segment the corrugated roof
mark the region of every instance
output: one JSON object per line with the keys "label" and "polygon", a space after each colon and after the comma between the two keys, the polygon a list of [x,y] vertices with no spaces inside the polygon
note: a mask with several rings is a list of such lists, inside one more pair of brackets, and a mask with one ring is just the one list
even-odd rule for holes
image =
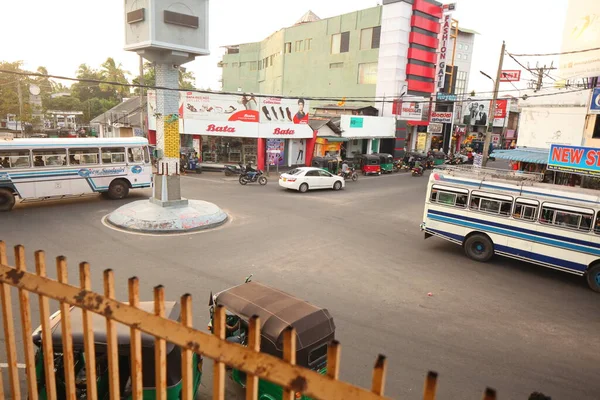
{"label": "corrugated roof", "polygon": [[491,156],[500,159],[515,161],[526,162],[540,164],[547,164],[549,153],[549,149],[531,148],[517,148],[519,149],[505,150],[494,150]]}

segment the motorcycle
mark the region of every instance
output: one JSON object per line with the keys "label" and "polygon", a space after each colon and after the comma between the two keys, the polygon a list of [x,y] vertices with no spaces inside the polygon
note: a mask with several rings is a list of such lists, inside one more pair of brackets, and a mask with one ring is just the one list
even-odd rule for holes
{"label": "motorcycle", "polygon": [[421,165],[416,165],[412,170],[412,175],[413,177],[418,176],[422,176],[424,171],[424,167]]}
{"label": "motorcycle", "polygon": [[225,165],[224,170],[224,172],[225,176],[240,175],[242,170],[242,166],[238,167],[233,165]]}
{"label": "motorcycle", "polygon": [[261,185],[263,186],[267,184],[267,179],[264,175],[263,171],[259,170],[257,170],[251,177],[249,174],[246,170],[246,168],[243,168],[239,178],[239,182],[241,185],[245,185],[249,183],[252,183],[257,182]]}
{"label": "motorcycle", "polygon": [[338,175],[343,177],[345,181],[350,179],[355,182],[358,180],[358,174],[354,168],[350,168],[345,172],[340,171],[340,172]]}

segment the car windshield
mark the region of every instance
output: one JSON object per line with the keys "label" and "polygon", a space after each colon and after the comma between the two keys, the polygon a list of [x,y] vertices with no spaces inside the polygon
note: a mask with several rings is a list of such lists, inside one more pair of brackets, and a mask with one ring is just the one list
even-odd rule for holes
{"label": "car windshield", "polygon": [[297,175],[301,173],[303,171],[300,169],[293,169],[289,171],[286,173],[289,175]]}

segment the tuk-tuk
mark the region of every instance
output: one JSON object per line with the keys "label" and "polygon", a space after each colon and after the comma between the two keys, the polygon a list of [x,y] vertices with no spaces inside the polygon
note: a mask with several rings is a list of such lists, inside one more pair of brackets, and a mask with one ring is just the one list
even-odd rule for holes
{"label": "tuk-tuk", "polygon": [[375,153],[374,156],[378,156],[380,160],[380,168],[382,173],[392,173],[394,170],[394,159],[392,155],[385,153]]}
{"label": "tuk-tuk", "polygon": [[363,175],[374,174],[381,175],[380,157],[378,155],[370,154],[362,154],[357,157],[360,163],[360,168],[363,174]]}
{"label": "tuk-tuk", "polygon": [[192,148],[184,148],[186,147],[180,149],[180,172],[184,173],[187,172],[194,172],[199,174],[202,173],[202,167],[197,156],[197,152]]}
{"label": "tuk-tuk", "polygon": [[[261,339],[260,351],[281,358],[283,354],[283,337],[285,329],[290,325],[296,329],[296,364],[309,368],[321,374],[327,374],[327,350],[329,343],[334,340],[335,330],[333,319],[327,310],[316,306],[274,288],[255,282],[247,282],[211,296],[210,306],[211,328],[215,305],[223,305],[227,312],[227,323],[226,332],[227,340],[246,345],[247,341],[249,320],[254,315],[259,315]],[[282,399],[283,389],[269,381],[259,380],[258,399]],[[242,387],[246,387],[246,374],[233,368],[232,379]],[[310,400],[311,399],[297,392],[296,399]]]}
{"label": "tuk-tuk", "polygon": [[[108,369],[106,319],[98,314],[92,314],[92,324],[94,333],[96,364],[96,383],[98,399],[109,399],[109,374]],[[70,314],[73,344],[73,354],[75,369],[74,373],[76,384],[76,399],[88,399],[87,392],[84,345],[84,334],[82,313],[72,306]],[[130,344],[130,327],[117,323],[117,336],[119,359],[119,379],[121,399],[132,399]],[[57,399],[66,399],[66,388],[63,363],[61,315],[59,311],[51,316],[52,343],[54,354],[54,361]],[[167,342],[166,350],[167,388],[167,400],[180,400],[182,388],[181,348]],[[141,336],[142,348],[142,367],[143,399],[156,399],[154,365],[154,350],[155,338],[142,332]],[[39,399],[44,400],[48,398],[46,389],[44,369],[45,365],[42,348],[41,326],[34,331],[32,338],[33,342],[37,347],[35,357]],[[199,387],[202,374],[202,357],[194,353],[192,361],[194,378],[193,385],[195,395]],[[178,320],[180,316],[180,306],[178,302],[165,302],[165,314],[169,319]],[[148,312],[154,312],[154,302],[141,302],[139,308]]]}
{"label": "tuk-tuk", "polygon": [[312,161],[311,166],[324,169],[333,174],[337,174],[338,168],[340,167],[338,158],[329,156],[323,157],[314,157]]}

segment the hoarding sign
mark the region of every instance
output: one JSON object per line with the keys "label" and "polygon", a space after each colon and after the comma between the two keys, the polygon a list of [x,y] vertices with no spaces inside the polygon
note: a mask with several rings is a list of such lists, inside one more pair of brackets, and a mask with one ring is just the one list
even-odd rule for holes
{"label": "hoarding sign", "polygon": [[185,92],[183,108],[183,118],[188,119],[218,121],[223,121],[259,122],[258,101],[254,96],[249,97],[245,95],[239,96],[233,95],[208,94],[193,92]]}
{"label": "hoarding sign", "polygon": [[550,148],[547,169],[557,171],[574,173],[584,175],[591,175],[600,176],[600,149],[587,147],[558,145],[553,144]]}
{"label": "hoarding sign", "polygon": [[447,62],[450,55],[448,46],[450,35],[451,24],[452,18],[451,13],[445,13],[442,17],[439,39],[438,58],[436,70],[436,92],[444,88]]}
{"label": "hoarding sign", "polygon": [[432,112],[431,115],[431,122],[440,123],[451,123],[452,121],[453,113],[451,112]]}
{"label": "hoarding sign", "polygon": [[457,101],[457,95],[455,94],[440,92],[439,91],[436,95],[437,102],[438,101],[444,101],[453,102]]}
{"label": "hoarding sign", "polygon": [[500,82],[516,82],[520,81],[521,74],[521,70],[502,70],[501,73]]}
{"label": "hoarding sign", "polygon": [[421,120],[423,116],[423,106],[420,102],[396,101],[395,100],[394,105],[393,114],[398,115],[398,119],[403,120]]}

